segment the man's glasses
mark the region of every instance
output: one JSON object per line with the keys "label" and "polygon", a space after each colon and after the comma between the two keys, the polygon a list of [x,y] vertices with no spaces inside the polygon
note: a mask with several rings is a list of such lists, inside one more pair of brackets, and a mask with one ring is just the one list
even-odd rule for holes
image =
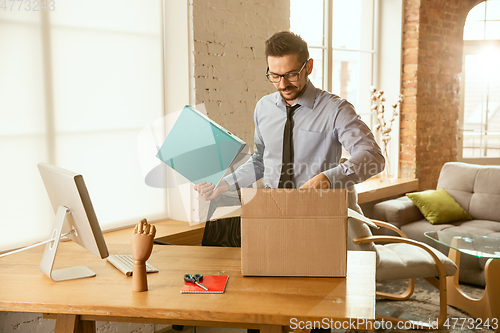
{"label": "man's glasses", "polygon": [[267,79],[271,82],[274,83],[278,83],[280,82],[282,77],[286,79],[289,82],[295,82],[299,80],[299,78],[301,71],[302,71],[309,60],[309,59],[304,62],[304,63],[301,68],[298,72],[291,72],[283,74],[282,75],[273,73],[268,73],[269,69],[269,67],[267,67],[266,74]]}

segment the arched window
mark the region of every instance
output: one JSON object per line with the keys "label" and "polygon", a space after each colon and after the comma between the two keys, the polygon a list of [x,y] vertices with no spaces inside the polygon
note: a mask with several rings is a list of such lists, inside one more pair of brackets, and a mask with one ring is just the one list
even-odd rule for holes
{"label": "arched window", "polygon": [[462,103],[460,118],[459,153],[459,159],[464,161],[485,164],[498,164],[500,160],[500,0],[487,0],[474,7],[468,14],[464,28],[464,43],[462,79],[461,89]]}

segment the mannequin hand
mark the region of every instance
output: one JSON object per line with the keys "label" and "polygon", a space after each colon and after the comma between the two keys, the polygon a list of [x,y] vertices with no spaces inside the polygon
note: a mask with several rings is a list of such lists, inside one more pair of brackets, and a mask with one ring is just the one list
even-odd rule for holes
{"label": "mannequin hand", "polygon": [[302,189],[329,189],[331,186],[330,180],[323,173],[319,173],[319,174],[315,176],[309,180],[303,185],[299,188]]}
{"label": "mannequin hand", "polygon": [[156,233],[155,225],[148,224],[146,219],[142,219],[135,227],[132,237],[132,257],[134,261],[146,262],[150,256],[152,251],[154,238]]}

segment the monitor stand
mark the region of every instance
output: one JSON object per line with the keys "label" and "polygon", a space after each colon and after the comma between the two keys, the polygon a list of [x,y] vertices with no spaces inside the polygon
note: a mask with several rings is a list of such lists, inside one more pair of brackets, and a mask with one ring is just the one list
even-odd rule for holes
{"label": "monitor stand", "polygon": [[67,215],[71,214],[70,209],[64,206],[59,206],[56,215],[54,223],[52,236],[55,240],[47,244],[40,264],[40,268],[44,274],[54,281],[57,282],[67,280],[94,277],[96,274],[88,268],[84,266],[77,266],[63,269],[53,270],[54,263],[64,224],[67,223]]}

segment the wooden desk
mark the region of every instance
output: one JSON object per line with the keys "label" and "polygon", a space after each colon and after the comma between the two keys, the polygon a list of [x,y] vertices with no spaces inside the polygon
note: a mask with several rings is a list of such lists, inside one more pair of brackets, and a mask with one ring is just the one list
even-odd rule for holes
{"label": "wooden desk", "polygon": [[403,195],[408,192],[417,191],[418,189],[418,179],[405,179],[399,178],[392,182],[381,182],[379,178],[374,178],[366,181],[362,183],[355,185],[358,195],[358,203],[361,204],[369,202],[388,198],[399,195]]}
{"label": "wooden desk", "polygon": [[[56,269],[71,265],[84,265],[96,272],[97,277],[55,283],[43,275],[38,266],[44,249],[35,248],[16,255],[4,258],[0,262],[0,311],[45,313],[47,318],[57,318],[55,332],[79,332],[96,330],[94,321],[114,321],[245,328],[260,328],[263,333],[277,333],[282,331],[282,326],[290,326],[292,317],[302,322],[328,320],[343,320],[350,318],[373,322],[375,317],[375,254],[371,252],[350,252],[348,256],[348,278],[290,278],[242,277],[240,270],[240,248],[185,246],[155,246],[149,262],[158,268],[161,272],[148,275],[149,291],[140,293],[131,292],[132,278],[125,276],[105,260],[101,260],[71,241],[60,245],[56,263]],[[230,275],[225,294],[180,294],[184,273],[199,273],[207,275]],[[129,252],[129,244],[108,244],[111,254]]]}

